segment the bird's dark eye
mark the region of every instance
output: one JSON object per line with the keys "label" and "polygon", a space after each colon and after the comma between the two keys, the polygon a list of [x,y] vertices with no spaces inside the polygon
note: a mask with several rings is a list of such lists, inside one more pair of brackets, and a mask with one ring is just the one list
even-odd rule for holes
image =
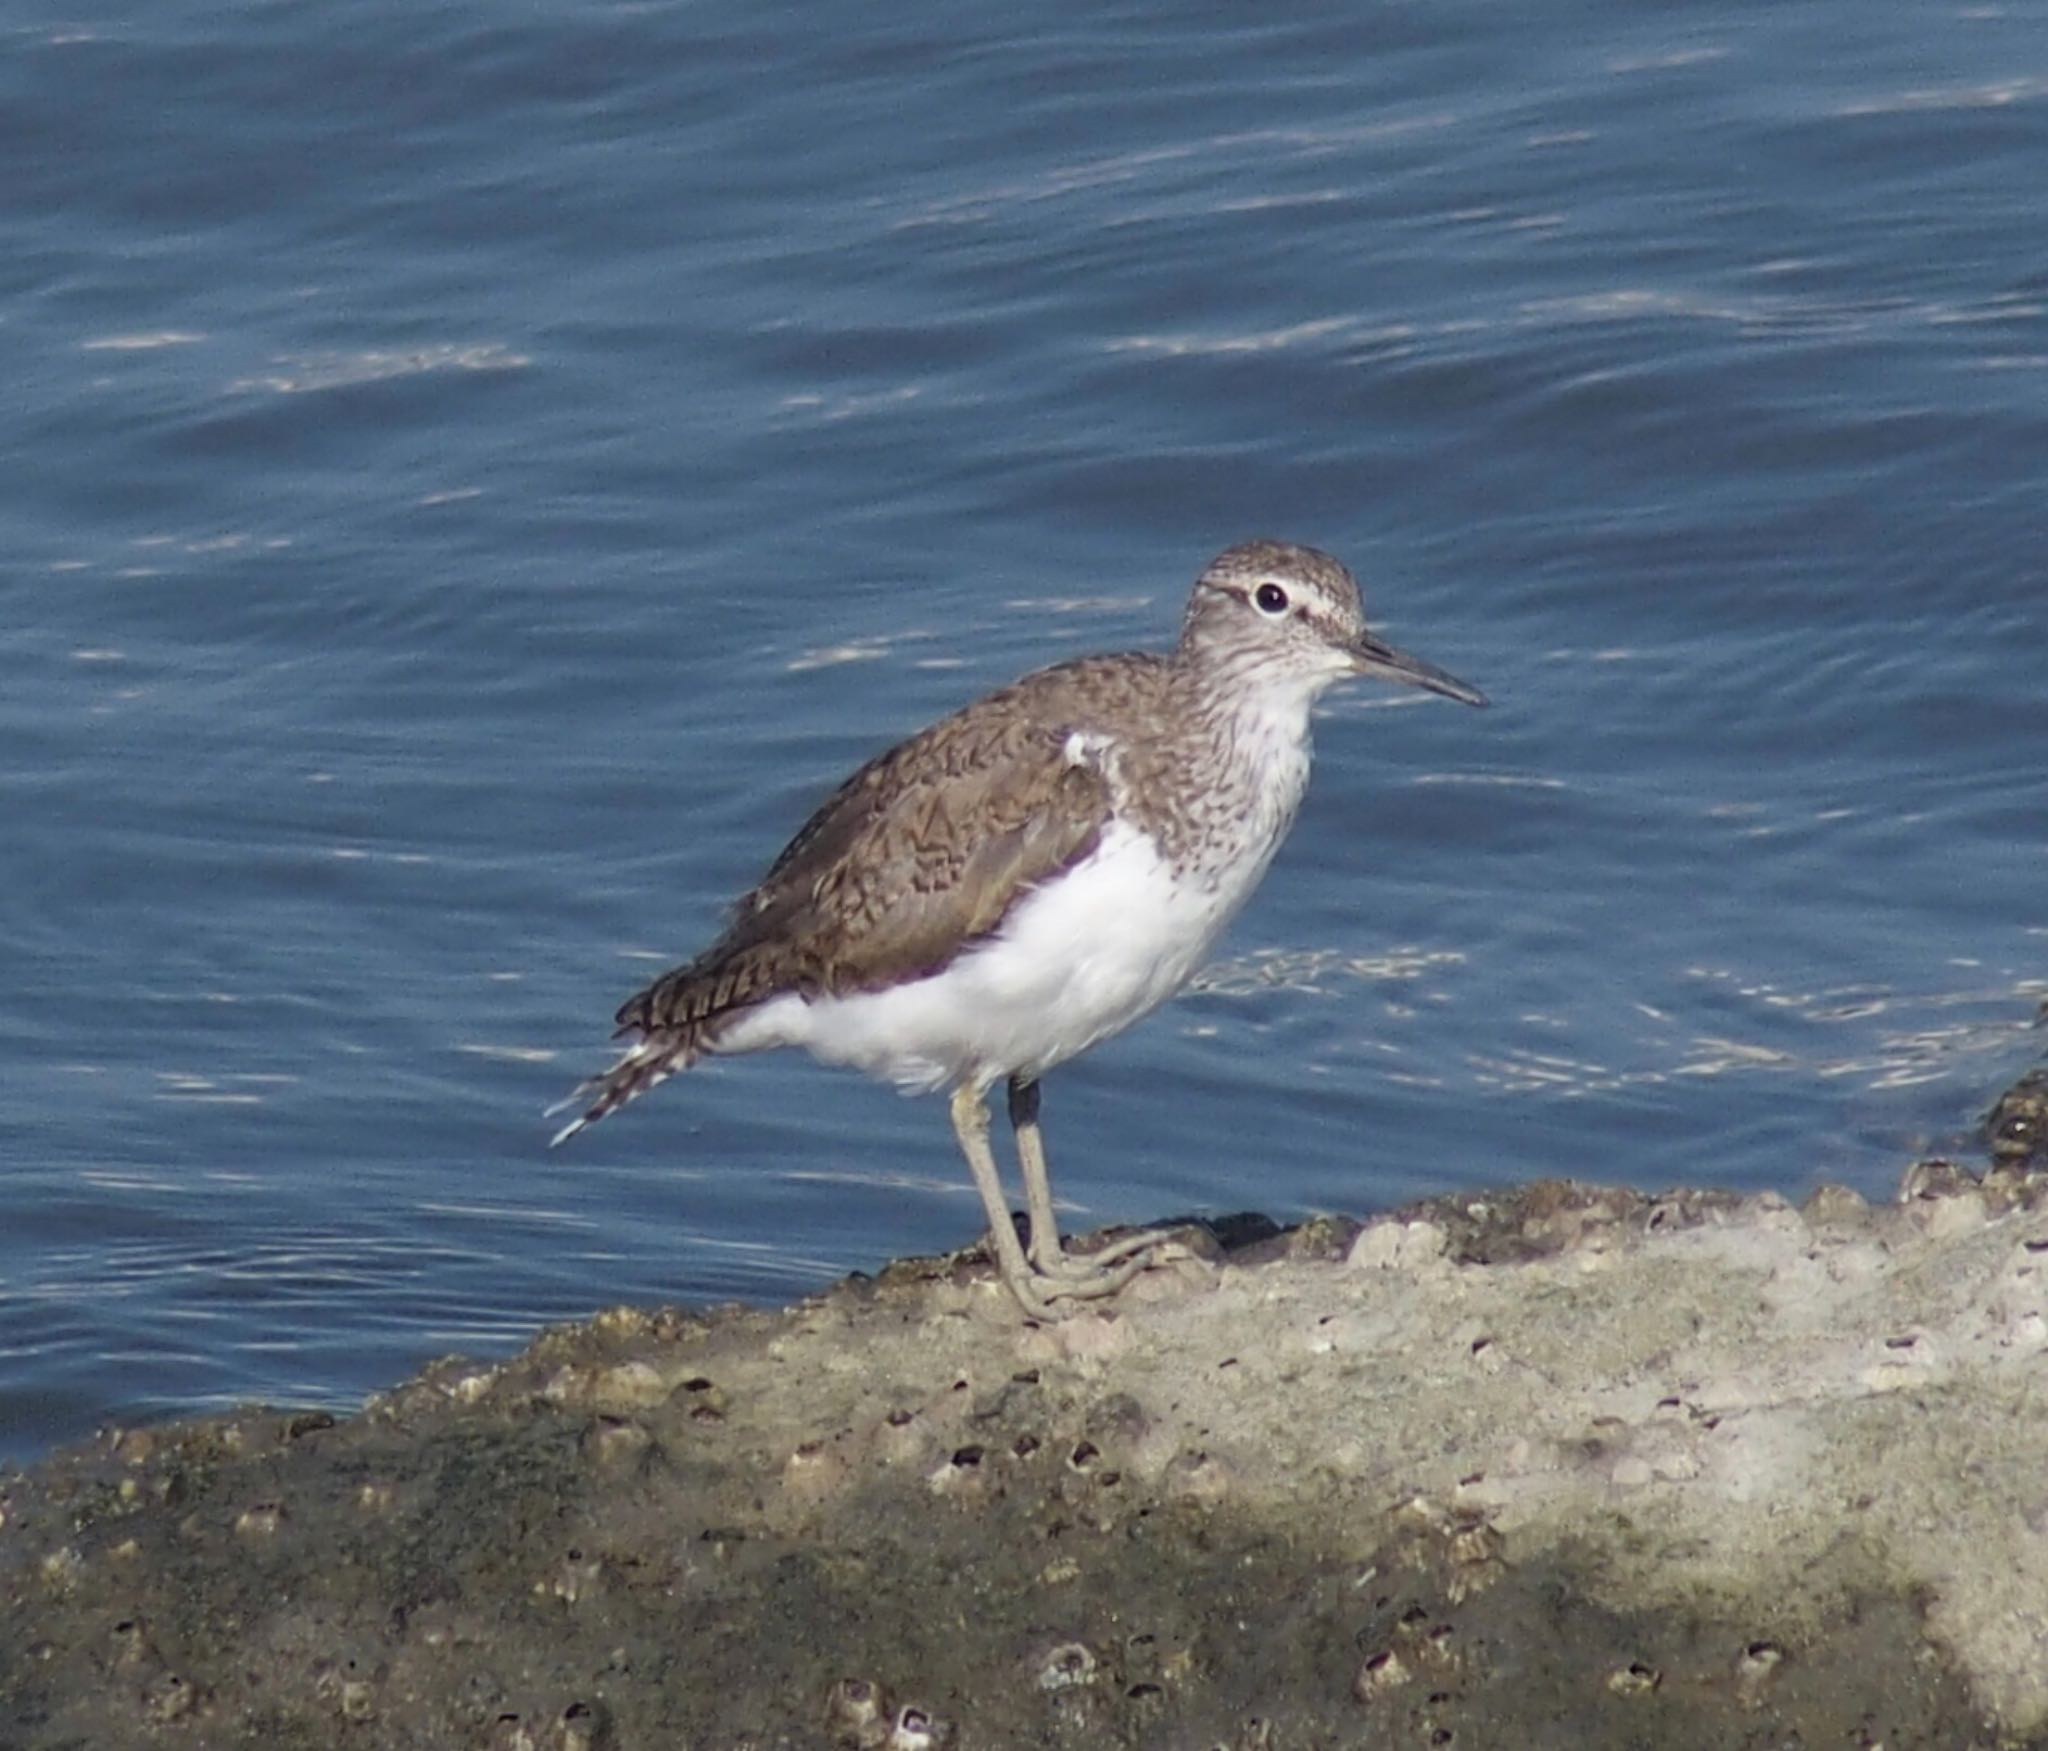
{"label": "bird's dark eye", "polygon": [[1267,582],[1257,588],[1254,599],[1257,607],[1263,613],[1276,616],[1286,611],[1290,601],[1285,590],[1275,583]]}

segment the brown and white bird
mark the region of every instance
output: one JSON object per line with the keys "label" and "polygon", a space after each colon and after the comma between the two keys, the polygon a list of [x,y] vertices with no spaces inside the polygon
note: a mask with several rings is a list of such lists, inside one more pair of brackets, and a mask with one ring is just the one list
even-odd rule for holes
{"label": "brown and white bird", "polygon": [[[799,1045],[824,1062],[852,1065],[912,1093],[950,1091],[952,1124],[984,1205],[1000,1276],[1029,1316],[1053,1317],[1060,1303],[1113,1294],[1167,1237],[1137,1233],[1089,1256],[1063,1251],[1038,1123],[1040,1077],[1144,1016],[1184,986],[1258,883],[1295,816],[1310,774],[1312,704],[1334,683],[1363,674],[1413,684],[1475,706],[1487,703],[1477,690],[1369,633],[1353,575],[1327,553],[1263,539],[1225,550],[1197,578],[1174,650],[1086,656],[1037,671],[937,722],[859,768],[809,819],[705,952],[660,977],[618,1009],[618,1035],[635,1043],[560,1105],[588,1104],[553,1140],[557,1145],[701,1057]],[[990,1144],[986,1093],[1005,1080],[1029,1219],[1029,1244],[1018,1241]]]}

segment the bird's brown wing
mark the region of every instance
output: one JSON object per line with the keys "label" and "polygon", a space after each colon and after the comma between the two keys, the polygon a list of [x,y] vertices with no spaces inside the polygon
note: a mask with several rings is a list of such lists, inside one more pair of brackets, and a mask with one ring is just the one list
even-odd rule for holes
{"label": "bird's brown wing", "polygon": [[1088,855],[1112,811],[1109,783],[1088,742],[1072,739],[1088,722],[1086,665],[1037,674],[940,722],[860,769],[814,814],[738,908],[726,935],[696,960],[669,972],[627,1002],[617,1014],[621,1031],[708,1038],[719,1019],[782,992],[844,995],[940,970],[961,948],[994,932],[1021,894]]}

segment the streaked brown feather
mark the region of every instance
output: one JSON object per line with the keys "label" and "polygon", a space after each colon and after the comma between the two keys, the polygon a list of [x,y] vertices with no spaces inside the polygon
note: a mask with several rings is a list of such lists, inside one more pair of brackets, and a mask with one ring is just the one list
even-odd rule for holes
{"label": "streaked brown feather", "polygon": [[[965,947],[994,933],[1022,894],[1088,855],[1112,812],[1111,782],[1097,766],[1069,758],[1069,737],[1098,723],[1111,687],[1128,712],[1134,671],[1129,657],[1114,660],[1114,680],[1103,658],[1084,659],[1035,673],[935,724],[857,770],[805,823],[756,887],[740,899],[725,935],[696,959],[662,975],[618,1010],[619,1032],[669,1036],[682,1063],[708,1049],[721,1022],[779,993],[847,995],[939,971]],[[1141,660],[1135,673],[1165,685],[1166,664]]]}

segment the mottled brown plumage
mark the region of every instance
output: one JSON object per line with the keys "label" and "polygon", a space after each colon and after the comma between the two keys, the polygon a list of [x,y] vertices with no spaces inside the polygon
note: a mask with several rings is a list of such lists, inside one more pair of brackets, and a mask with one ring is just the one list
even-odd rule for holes
{"label": "mottled brown plumage", "polygon": [[[1112,659],[1086,658],[1030,675],[936,723],[860,768],[812,815],[756,887],[740,899],[726,932],[697,958],[654,981],[617,1011],[619,1033],[672,1033],[693,1060],[715,1036],[721,1019],[774,993],[848,995],[931,974],[998,927],[1020,894],[1070,866],[1093,848],[1113,806],[1110,784],[1100,768],[1067,757],[1068,738],[1100,716],[1106,694],[1127,693],[1134,674]],[[1166,666],[1154,658],[1154,690]]]}

